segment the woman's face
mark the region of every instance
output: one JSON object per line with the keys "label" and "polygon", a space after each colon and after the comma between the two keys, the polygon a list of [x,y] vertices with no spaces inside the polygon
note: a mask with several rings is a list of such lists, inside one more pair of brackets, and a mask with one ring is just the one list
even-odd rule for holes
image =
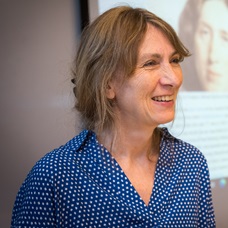
{"label": "woman's face", "polygon": [[178,90],[182,83],[182,71],[179,64],[180,56],[173,47],[169,41],[160,30],[148,24],[148,29],[140,47],[139,46],[138,60],[136,69],[133,75],[128,79],[122,83],[118,79],[111,83],[109,93],[109,98],[116,98],[115,112],[122,126],[131,125],[139,127],[155,127],[161,124],[169,122],[173,120],[175,112],[175,104]]}
{"label": "woman's face", "polygon": [[211,0],[209,1],[205,1],[202,7],[197,29],[194,39],[195,39],[195,54],[194,52],[195,60],[196,70],[204,90],[211,91],[228,91],[228,9],[223,0]]}

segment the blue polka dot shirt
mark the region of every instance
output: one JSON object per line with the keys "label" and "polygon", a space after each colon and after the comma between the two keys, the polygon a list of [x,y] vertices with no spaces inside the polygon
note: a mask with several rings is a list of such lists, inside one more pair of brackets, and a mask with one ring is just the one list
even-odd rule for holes
{"label": "blue polka dot shirt", "polygon": [[150,227],[176,227],[215,227],[215,222],[210,185],[209,173],[207,163],[201,152],[191,145],[171,136],[167,129],[163,128],[163,134],[160,146],[160,154],[156,168],[154,186],[148,206],[142,200],[117,162],[105,148],[98,143],[95,132],[84,130],[77,136],[61,147],[52,151],[38,161],[29,174],[18,192],[13,211],[11,227],[92,227]]}

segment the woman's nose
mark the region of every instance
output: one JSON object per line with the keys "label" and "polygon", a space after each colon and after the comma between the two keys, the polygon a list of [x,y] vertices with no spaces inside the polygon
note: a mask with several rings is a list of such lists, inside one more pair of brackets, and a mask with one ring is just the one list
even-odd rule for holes
{"label": "woman's nose", "polygon": [[209,46],[209,62],[212,63],[216,63],[214,62],[218,61],[219,58],[221,53],[223,52],[221,51],[220,51],[222,47],[221,43],[216,35],[214,35],[211,39]]}
{"label": "woman's nose", "polygon": [[164,85],[172,87],[180,87],[180,86],[182,83],[183,78],[182,75],[182,71],[180,66],[173,66],[172,64],[168,63],[161,67],[161,76],[160,81],[162,85]]}

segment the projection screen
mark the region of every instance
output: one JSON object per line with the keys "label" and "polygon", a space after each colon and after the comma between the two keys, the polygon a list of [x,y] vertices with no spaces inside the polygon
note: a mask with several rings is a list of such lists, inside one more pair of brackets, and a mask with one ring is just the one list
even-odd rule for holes
{"label": "projection screen", "polygon": [[177,113],[174,122],[167,124],[167,126],[174,136],[190,143],[199,148],[205,156],[208,162],[210,173],[214,204],[217,222],[217,227],[225,227],[228,223],[228,216],[226,216],[228,209],[228,188],[227,184],[228,176],[228,77],[228,6],[222,1],[213,0],[212,6],[208,2],[200,7],[196,4],[203,1],[195,0],[130,0],[126,1],[108,0],[91,0],[89,3],[89,16],[91,21],[103,12],[112,7],[120,5],[129,5],[133,7],[139,7],[148,9],[162,18],[172,25],[185,45],[193,55],[182,63],[184,82],[178,98],[177,107]]}

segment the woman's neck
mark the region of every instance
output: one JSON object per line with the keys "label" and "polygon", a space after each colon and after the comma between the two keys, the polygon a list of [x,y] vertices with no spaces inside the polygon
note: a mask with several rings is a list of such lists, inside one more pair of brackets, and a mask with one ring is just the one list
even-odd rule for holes
{"label": "woman's neck", "polygon": [[148,158],[148,155],[152,154],[156,154],[160,151],[157,151],[156,147],[154,147],[154,143],[157,143],[153,141],[154,135],[154,130],[155,128],[139,130],[141,129],[131,129],[123,127],[119,128],[116,128],[111,130],[111,129],[103,131],[103,133],[98,136],[98,141],[106,147],[115,158],[123,158],[132,160],[139,159]]}

